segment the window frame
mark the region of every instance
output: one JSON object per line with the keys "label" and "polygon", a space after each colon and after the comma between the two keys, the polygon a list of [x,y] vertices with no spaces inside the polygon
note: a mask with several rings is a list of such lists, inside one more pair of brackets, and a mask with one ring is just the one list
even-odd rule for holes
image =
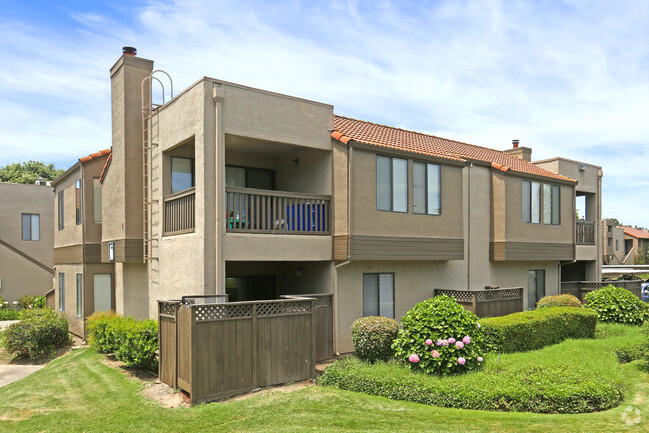
{"label": "window frame", "polygon": [[[21,213],[21,237],[22,241],[40,241],[40,214],[28,213]],[[25,217],[29,217],[28,232],[29,232],[28,239],[25,238]],[[38,231],[34,239],[34,216],[38,222]]]}
{"label": "window frame", "polygon": [[[271,191],[276,191],[276,170],[274,169],[253,167],[227,164],[225,166],[227,171],[228,167],[232,168],[243,169],[244,171],[244,184],[246,185],[241,188],[252,188],[248,186],[250,183],[249,177],[250,171],[261,171],[270,173],[271,177]],[[225,185],[227,186],[236,187],[232,185]]]}
{"label": "window frame", "polygon": [[81,203],[82,205],[81,186],[81,179],[75,180],[75,207],[76,225],[82,225],[82,208]]}
{"label": "window frame", "polygon": [[[376,199],[376,210],[384,212],[394,212],[407,214],[409,211],[410,199],[409,195],[410,169],[409,159],[380,154],[376,154],[375,161]],[[394,164],[395,160],[404,161],[406,165],[405,192],[405,210],[395,210],[395,206],[394,199],[395,195],[394,168],[395,168]],[[379,186],[379,158],[389,159],[390,163],[389,183],[388,181],[389,188],[390,208],[388,209],[383,209],[379,207],[379,193],[380,195]]]}
{"label": "window frame", "polygon": [[365,277],[371,275],[376,275],[376,280],[377,284],[376,289],[377,298],[376,300],[377,316],[381,316],[381,294],[380,287],[381,275],[391,275],[392,287],[391,286],[392,295],[391,316],[382,316],[383,317],[395,318],[395,307],[396,301],[395,294],[396,280],[394,272],[369,272],[362,274],[362,299],[363,317],[369,317],[365,314],[366,308],[365,300],[366,296]]}
{"label": "window frame", "polygon": [[[542,184],[541,182],[527,179],[522,179],[521,188],[521,218],[522,222],[530,224],[540,224],[541,222],[543,205]],[[538,200],[536,200],[537,208],[536,208],[538,215],[535,215],[534,209],[534,190],[535,186],[538,186]],[[529,215],[527,215],[525,208],[525,204],[529,199]],[[526,198],[526,189],[528,193]],[[538,218],[535,222],[535,216]],[[529,183],[529,187],[525,186]]]}
{"label": "window frame", "polygon": [[[422,215],[427,215],[440,216],[442,213],[442,165],[433,163],[426,161],[413,160],[412,169],[413,195],[413,214]],[[415,171],[417,165],[423,165],[424,171],[424,206],[423,204],[424,212],[417,211],[417,196],[415,192],[415,179],[416,175]],[[429,199],[430,193],[430,166],[437,167],[437,187],[438,191],[437,196],[439,207],[437,212],[431,212]]]}
{"label": "window frame", "polygon": [[77,301],[76,310],[76,317],[81,318],[83,315],[83,273],[76,273],[76,303]]}
{"label": "window frame", "polygon": [[99,178],[93,178],[93,222],[100,224],[102,223],[102,202],[103,198],[102,193],[102,185]]}
{"label": "window frame", "polygon": [[59,279],[59,311],[64,312],[65,310],[65,273],[60,271],[58,275]]}
{"label": "window frame", "polygon": [[[542,194],[543,216],[543,223],[546,225],[561,225],[561,189],[559,185],[548,183],[543,183]],[[557,204],[558,209],[555,215],[555,193],[556,191],[557,195]],[[550,191],[549,192],[549,199],[546,199],[546,190]],[[546,221],[546,213],[549,213],[549,220],[551,221]],[[546,206],[549,202],[549,212],[546,208]],[[557,221],[555,221],[555,216],[556,216]]]}
{"label": "window frame", "polygon": [[[196,183],[195,163],[195,159],[186,157],[178,156],[171,156],[169,165],[170,169],[170,185],[171,195],[183,192],[195,187]],[[174,178],[174,172],[173,168],[175,159],[189,160],[191,163],[191,186],[187,188],[180,190],[175,191],[173,182]]]}
{"label": "window frame", "polygon": [[[542,297],[546,296],[546,269],[529,269],[528,272],[528,305],[527,309],[530,310],[535,309],[538,302]],[[530,277],[533,272],[534,274],[535,283],[534,292],[535,297],[534,306],[530,306],[531,291],[532,289],[530,286]],[[540,272],[542,274],[543,278],[542,296],[538,296],[539,292],[539,287],[538,285]]]}
{"label": "window frame", "polygon": [[57,203],[58,207],[58,211],[57,213],[58,219],[58,229],[59,231],[64,229],[64,190],[60,191],[59,190]]}

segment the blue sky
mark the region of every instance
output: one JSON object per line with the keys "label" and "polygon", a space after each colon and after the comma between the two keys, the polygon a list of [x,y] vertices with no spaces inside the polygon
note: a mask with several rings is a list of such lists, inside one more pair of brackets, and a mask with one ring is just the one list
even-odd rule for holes
{"label": "blue sky", "polygon": [[504,1],[490,0],[406,1],[206,1],[0,1],[0,140],[0,165],[37,158],[66,169],[80,156],[111,146],[109,69],[126,45],[136,46],[141,57],[152,59],[173,77],[176,90],[183,89],[204,75],[329,103],[338,114],[438,135],[498,149],[507,149],[515,137],[533,150],[533,160],[560,156],[604,167],[603,217],[615,217],[627,224],[649,227],[649,1]]}

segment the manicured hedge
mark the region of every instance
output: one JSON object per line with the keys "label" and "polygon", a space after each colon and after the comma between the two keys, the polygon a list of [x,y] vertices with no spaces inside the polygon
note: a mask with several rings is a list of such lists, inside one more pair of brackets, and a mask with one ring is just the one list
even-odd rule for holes
{"label": "manicured hedge", "polygon": [[158,349],[158,328],[156,320],[150,320],[139,321],[131,317],[120,315],[114,312],[96,312],[88,318],[87,324],[88,340],[91,346],[95,347],[100,353],[113,353],[115,357],[129,367],[149,369],[155,371],[158,365],[157,353]]}
{"label": "manicured hedge", "polygon": [[581,307],[582,305],[580,300],[576,297],[572,295],[568,294],[562,294],[560,295],[548,296],[541,298],[537,304],[536,308],[561,307]]}
{"label": "manicured hedge", "polygon": [[397,321],[390,318],[379,316],[370,316],[356,319],[352,325],[352,339],[357,357],[368,362],[387,361],[393,357],[392,343],[397,336],[399,329],[399,325]]}
{"label": "manicured hedge", "polygon": [[586,308],[562,307],[549,307],[531,311],[521,312],[499,317],[480,319],[483,328],[488,350],[508,353],[535,350],[550,345],[559,343],[567,338],[594,338],[597,321],[597,313]]}
{"label": "manicured hedge", "polygon": [[584,297],[588,308],[598,312],[598,320],[602,322],[617,323],[635,325],[642,325],[644,321],[649,319],[649,305],[629,291],[623,288],[610,285],[589,293]]}

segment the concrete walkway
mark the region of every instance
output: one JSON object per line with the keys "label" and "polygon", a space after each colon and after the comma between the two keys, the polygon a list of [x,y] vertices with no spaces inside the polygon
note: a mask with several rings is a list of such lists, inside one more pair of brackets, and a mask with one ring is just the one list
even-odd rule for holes
{"label": "concrete walkway", "polygon": [[[1,387],[21,379],[44,367],[44,365],[22,365],[0,364],[0,387]],[[10,325],[18,321],[0,321],[0,330],[4,330]]]}

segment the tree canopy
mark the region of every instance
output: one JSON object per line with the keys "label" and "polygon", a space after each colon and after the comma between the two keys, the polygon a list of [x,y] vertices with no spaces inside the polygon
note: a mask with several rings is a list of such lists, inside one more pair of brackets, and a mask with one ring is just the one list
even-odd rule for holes
{"label": "tree canopy", "polygon": [[29,184],[33,184],[40,179],[48,181],[54,180],[65,171],[61,169],[55,169],[53,164],[46,165],[44,162],[31,160],[23,163],[13,163],[0,168],[0,182],[7,182]]}

